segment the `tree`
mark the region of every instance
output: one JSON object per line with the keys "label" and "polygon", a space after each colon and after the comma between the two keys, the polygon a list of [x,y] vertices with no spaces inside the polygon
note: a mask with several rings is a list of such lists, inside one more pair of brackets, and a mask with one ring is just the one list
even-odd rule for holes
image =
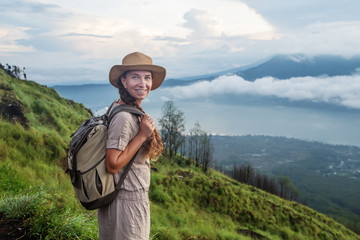
{"label": "tree", "polygon": [[184,135],[185,127],[184,113],[176,107],[173,101],[166,101],[162,108],[162,116],[159,120],[159,125],[160,123],[161,129],[162,138],[164,145],[164,150],[168,151],[169,157],[171,158],[176,155],[179,148],[182,144],[184,140],[183,135]]}
{"label": "tree", "polygon": [[257,188],[262,189],[264,190],[264,186],[263,184],[264,180],[263,179],[263,175],[261,173],[257,172],[255,173],[256,185]]}
{"label": "tree", "polygon": [[[275,177],[268,177],[267,175],[259,173],[254,169],[250,163],[242,164],[239,168],[234,163],[232,171],[227,171],[226,174],[239,182],[247,184],[263,190],[272,194],[277,195],[285,199],[288,199],[296,201],[299,197],[300,193],[290,181],[289,177],[280,175],[277,181]],[[280,185],[280,192],[279,194],[278,186],[276,182]]]}
{"label": "tree", "polygon": [[247,183],[247,178],[248,180],[247,173],[247,167],[244,165],[242,165],[239,170],[239,181],[243,183]]}
{"label": "tree", "polygon": [[290,187],[292,184],[289,177],[285,176],[284,176],[280,174],[278,181],[280,186],[280,197],[285,198],[285,200],[287,196],[290,189]]}
{"label": "tree", "polygon": [[203,171],[206,172],[211,165],[213,160],[213,156],[214,148],[211,142],[211,139],[206,133],[202,135],[202,140],[201,138],[202,146],[201,163]]}
{"label": "tree", "polygon": [[269,188],[270,190],[269,192],[275,195],[278,195],[278,189],[276,183],[275,177],[271,177],[270,180],[270,184]]}
{"label": "tree", "polygon": [[[186,148],[186,144],[185,137],[183,134],[181,137],[182,146],[181,144],[180,149],[180,153],[183,161],[184,159],[185,161]],[[186,162],[189,163],[189,162],[190,161]]]}
{"label": "tree", "polygon": [[246,164],[243,164],[240,168],[240,182],[245,183],[249,185],[255,186],[256,188],[256,173],[254,169],[251,165],[250,163]]}
{"label": "tree", "polygon": [[291,182],[289,186],[290,196],[290,200],[293,201],[297,201],[300,194],[300,193]]}
{"label": "tree", "polygon": [[201,150],[202,146],[201,139],[202,135],[206,133],[201,129],[200,123],[196,122],[194,128],[193,127],[190,131],[189,144],[189,158],[193,159],[195,161],[196,165],[196,166],[200,166],[200,159],[202,152]]}
{"label": "tree", "polygon": [[211,165],[212,165],[214,148],[212,142],[211,143],[211,138],[206,132],[202,130],[200,125],[197,121],[194,126],[195,127],[190,130],[190,135],[188,139],[188,148],[189,150],[188,155],[189,159],[191,159],[195,161],[196,166],[200,167],[201,166],[203,171],[206,172]]}
{"label": "tree", "polygon": [[264,174],[263,177],[263,181],[262,186],[263,184],[263,190],[268,191],[266,192],[270,192],[270,181],[268,177],[266,177],[268,176]]}

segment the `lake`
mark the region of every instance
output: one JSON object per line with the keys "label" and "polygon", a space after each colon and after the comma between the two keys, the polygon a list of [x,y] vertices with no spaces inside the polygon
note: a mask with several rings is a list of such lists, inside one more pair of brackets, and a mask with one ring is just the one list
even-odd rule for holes
{"label": "lake", "polygon": [[[176,107],[184,112],[187,133],[193,126],[197,120],[200,124],[202,129],[209,133],[236,135],[243,135],[247,134],[260,135],[281,136],[321,142],[333,144],[351,145],[360,146],[360,111],[324,105],[284,101],[283,99],[275,98],[263,98],[255,96],[243,95],[233,95],[227,96],[219,95],[212,98],[208,97],[184,99],[171,99],[175,102]],[[70,86],[56,86],[54,87],[62,96],[84,104],[94,112],[103,112],[102,109],[111,104],[112,100],[117,98],[118,94],[116,89],[107,84],[102,85]],[[143,103],[142,107],[157,121],[161,116],[161,108],[166,100],[173,98],[168,88],[164,88],[153,91]]]}

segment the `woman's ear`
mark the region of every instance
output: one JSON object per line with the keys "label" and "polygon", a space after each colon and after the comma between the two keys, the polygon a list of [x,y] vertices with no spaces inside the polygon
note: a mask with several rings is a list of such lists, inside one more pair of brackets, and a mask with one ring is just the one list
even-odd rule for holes
{"label": "woman's ear", "polygon": [[125,89],[127,88],[125,79],[122,75],[121,77],[121,81]]}

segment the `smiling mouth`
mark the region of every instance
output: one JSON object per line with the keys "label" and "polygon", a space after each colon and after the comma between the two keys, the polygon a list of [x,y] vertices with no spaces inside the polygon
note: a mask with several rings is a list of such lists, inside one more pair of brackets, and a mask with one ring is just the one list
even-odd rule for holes
{"label": "smiling mouth", "polygon": [[135,91],[140,93],[144,93],[148,90],[144,89],[135,89]]}

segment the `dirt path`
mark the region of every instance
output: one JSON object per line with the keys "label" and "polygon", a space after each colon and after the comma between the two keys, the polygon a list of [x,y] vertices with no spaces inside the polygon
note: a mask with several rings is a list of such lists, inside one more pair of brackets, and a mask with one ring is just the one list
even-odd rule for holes
{"label": "dirt path", "polygon": [[8,221],[0,220],[0,240],[30,240],[32,239],[25,235],[27,235],[27,233],[26,229],[22,226],[22,222],[16,221]]}

